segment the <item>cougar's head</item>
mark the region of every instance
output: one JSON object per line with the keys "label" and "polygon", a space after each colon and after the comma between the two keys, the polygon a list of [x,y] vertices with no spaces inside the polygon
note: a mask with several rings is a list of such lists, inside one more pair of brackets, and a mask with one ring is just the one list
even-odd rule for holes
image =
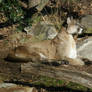
{"label": "cougar's head", "polygon": [[67,24],[68,24],[67,28],[67,32],[70,34],[81,34],[83,31],[83,27],[81,26],[80,25],[77,21],[78,20],[74,20],[72,16],[71,19],[69,16],[67,19]]}

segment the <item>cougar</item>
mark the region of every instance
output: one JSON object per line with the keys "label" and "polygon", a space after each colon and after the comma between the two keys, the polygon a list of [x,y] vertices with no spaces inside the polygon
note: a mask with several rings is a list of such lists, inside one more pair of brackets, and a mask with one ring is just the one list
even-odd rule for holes
{"label": "cougar", "polygon": [[54,39],[50,40],[46,40],[38,42],[31,43],[33,42],[28,43],[24,46],[21,46],[17,47],[11,51],[10,52],[8,56],[8,57],[17,59],[21,60],[22,58],[22,60],[41,61],[47,60],[48,62],[52,62],[54,60],[64,60],[68,61],[70,65],[84,65],[84,62],[80,59],[78,58],[77,54],[76,43],[73,37],[73,34],[81,34],[83,30],[81,26],[77,23],[77,21],[72,18],[69,18],[68,16],[67,21],[67,27],[62,27],[61,30]]}

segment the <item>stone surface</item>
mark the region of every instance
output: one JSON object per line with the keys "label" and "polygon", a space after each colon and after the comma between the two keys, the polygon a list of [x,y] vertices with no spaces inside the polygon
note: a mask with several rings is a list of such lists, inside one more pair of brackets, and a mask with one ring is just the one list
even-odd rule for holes
{"label": "stone surface", "polygon": [[0,0],[0,3],[2,3],[2,0]]}
{"label": "stone surface", "polygon": [[14,87],[18,86],[16,84],[8,83],[0,83],[0,88],[5,88]]}
{"label": "stone surface", "polygon": [[50,0],[41,0],[39,5],[37,6],[37,10],[40,11],[41,11],[48,2]]}
{"label": "stone surface", "polygon": [[27,32],[28,35],[32,35],[38,37],[38,40],[40,38],[42,40],[48,39],[52,39],[56,36],[58,32],[56,30],[55,26],[51,23],[47,21],[42,21],[38,23],[33,27],[30,27],[30,26],[23,29]]}
{"label": "stone surface", "polygon": [[26,87],[28,86],[25,87],[14,84],[10,83],[0,83],[0,92],[38,92],[36,88],[32,87]]}
{"label": "stone surface", "polygon": [[48,2],[50,0],[29,0],[29,8],[36,7],[38,11],[41,11]]}
{"label": "stone surface", "polygon": [[41,3],[39,2],[42,0],[28,0],[29,8],[31,8],[36,6]]}
{"label": "stone surface", "polygon": [[89,59],[91,62],[92,60],[92,37],[88,37],[88,38],[83,41],[82,41],[77,44],[77,48],[79,57]]}
{"label": "stone surface", "polygon": [[92,33],[92,15],[87,15],[81,19],[81,24],[85,27],[87,28],[87,32],[90,33]]}

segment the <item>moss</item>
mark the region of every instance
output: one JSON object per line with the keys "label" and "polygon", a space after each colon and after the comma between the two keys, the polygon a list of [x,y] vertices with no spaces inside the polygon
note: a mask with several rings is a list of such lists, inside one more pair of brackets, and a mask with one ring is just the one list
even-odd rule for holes
{"label": "moss", "polygon": [[66,85],[69,89],[70,88],[74,90],[78,90],[85,91],[85,92],[89,89],[88,88],[76,83],[70,82]]}
{"label": "moss", "polygon": [[56,87],[57,86],[61,86],[65,84],[65,81],[61,80],[55,80],[57,79],[46,77],[42,76],[38,79],[40,80],[34,84],[38,85],[42,84],[45,85],[47,87],[52,86]]}
{"label": "moss", "polygon": [[41,17],[42,17],[40,14],[36,13],[36,15],[35,13],[29,21],[28,20],[29,23],[28,24],[32,23],[30,24],[36,24],[41,21]]}
{"label": "moss", "polygon": [[88,28],[85,33],[92,33],[92,28]]}
{"label": "moss", "polygon": [[[43,85],[47,87],[56,87],[54,88],[58,87],[56,88],[60,87],[64,88],[63,87],[70,89],[71,89],[71,91],[72,92],[72,90],[78,90],[81,92],[81,91],[84,92],[92,92],[92,89],[88,89],[88,88],[76,83],[71,82],[63,80],[59,80],[52,78],[41,76],[40,75],[39,79],[36,80],[39,80],[33,83],[33,84],[41,86],[39,85]],[[65,89],[61,89],[63,90]],[[66,92],[66,91],[65,90],[65,92]],[[69,92],[70,92],[70,91],[69,91]]]}

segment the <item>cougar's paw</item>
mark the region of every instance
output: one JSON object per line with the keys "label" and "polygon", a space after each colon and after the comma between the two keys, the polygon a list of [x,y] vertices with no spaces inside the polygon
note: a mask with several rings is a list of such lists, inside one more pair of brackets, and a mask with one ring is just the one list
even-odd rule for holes
{"label": "cougar's paw", "polygon": [[87,61],[86,63],[85,61],[85,65],[89,66],[92,65],[92,62],[91,61]]}
{"label": "cougar's paw", "polygon": [[84,63],[85,66],[89,66],[92,65],[92,61],[86,58],[81,58],[81,59]]}
{"label": "cougar's paw", "polygon": [[61,63],[61,65],[69,65],[69,62],[66,60],[62,60]]}
{"label": "cougar's paw", "polygon": [[81,59],[84,61],[85,65],[89,66],[92,65],[92,61],[91,61],[88,59]]}

